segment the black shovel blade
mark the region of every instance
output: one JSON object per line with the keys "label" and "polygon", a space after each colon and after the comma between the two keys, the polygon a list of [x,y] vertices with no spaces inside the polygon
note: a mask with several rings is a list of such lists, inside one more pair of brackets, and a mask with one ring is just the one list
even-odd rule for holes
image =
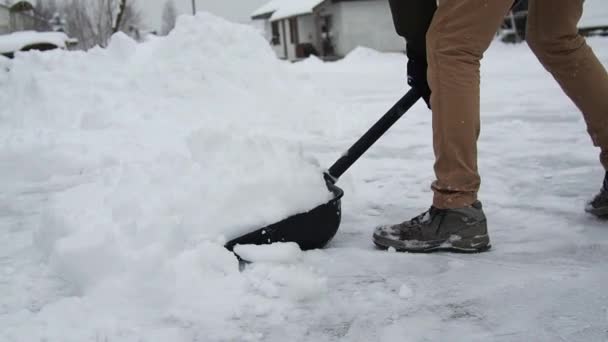
{"label": "black shovel blade", "polygon": [[333,194],[333,198],[326,203],[315,208],[308,212],[294,215],[287,218],[281,221],[259,229],[230,241],[224,246],[231,251],[237,244],[242,245],[253,244],[257,245],[270,244],[277,242],[296,242],[302,250],[320,249],[327,245],[335,235],[339,227],[341,220],[341,199],[344,193],[341,189],[327,180],[327,185],[329,189]]}

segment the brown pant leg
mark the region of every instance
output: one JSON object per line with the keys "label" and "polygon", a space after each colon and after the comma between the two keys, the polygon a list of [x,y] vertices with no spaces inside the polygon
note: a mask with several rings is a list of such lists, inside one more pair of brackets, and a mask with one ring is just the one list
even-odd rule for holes
{"label": "brown pant leg", "polygon": [[608,74],[582,36],[578,34],[577,25],[583,11],[583,0],[531,0],[529,6],[527,41],[533,51],[544,66],[556,79],[564,91],[572,100],[582,112],[587,124],[588,131],[595,145],[601,148],[600,160],[607,171],[608,168]]}
{"label": "brown pant leg", "polygon": [[440,0],[434,17],[427,35],[428,80],[432,93],[431,99],[433,115],[433,138],[436,161],[434,167],[437,180],[432,185],[435,194],[433,204],[439,208],[455,208],[470,205],[476,200],[480,182],[477,166],[477,141],[480,129],[480,61],[514,0]]}

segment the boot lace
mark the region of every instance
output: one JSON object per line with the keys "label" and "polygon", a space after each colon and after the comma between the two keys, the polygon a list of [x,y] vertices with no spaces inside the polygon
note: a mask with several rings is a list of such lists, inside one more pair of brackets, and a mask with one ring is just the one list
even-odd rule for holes
{"label": "boot lace", "polygon": [[438,231],[445,216],[446,210],[437,208],[432,205],[428,210],[417,216],[412,219],[411,222],[414,226],[416,230],[421,231],[425,224],[434,220],[438,215],[440,221],[437,227],[437,231]]}

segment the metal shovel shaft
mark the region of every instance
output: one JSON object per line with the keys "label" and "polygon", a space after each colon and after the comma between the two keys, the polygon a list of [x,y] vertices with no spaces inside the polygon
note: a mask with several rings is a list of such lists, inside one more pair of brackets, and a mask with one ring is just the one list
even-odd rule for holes
{"label": "metal shovel shaft", "polygon": [[391,126],[395,123],[419,100],[421,96],[416,90],[412,88],[380,119],[356,142],[329,168],[328,173],[333,182],[337,181],[369,148],[384,134],[389,130]]}

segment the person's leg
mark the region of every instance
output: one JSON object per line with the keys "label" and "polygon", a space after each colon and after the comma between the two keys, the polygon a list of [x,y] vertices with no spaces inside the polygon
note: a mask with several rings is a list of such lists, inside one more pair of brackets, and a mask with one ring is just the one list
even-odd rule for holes
{"label": "person's leg", "polygon": [[433,113],[433,136],[436,160],[435,169],[437,181],[432,184],[435,194],[433,204],[429,211],[411,220],[395,225],[377,227],[373,236],[374,243],[383,248],[394,248],[399,251],[418,252],[428,252],[440,250],[448,250],[464,252],[481,252],[490,248],[486,219],[481,204],[476,199],[480,182],[477,170],[477,152],[476,145],[479,132],[480,61],[512,3],[512,0],[440,0],[427,34],[428,77],[431,90],[431,105]]}
{"label": "person's leg", "polygon": [[[583,0],[531,0],[529,6],[527,33],[527,41],[532,50],[546,69],[553,75],[564,91],[576,105],[582,113],[586,122],[588,131],[595,146],[600,147],[600,160],[605,170],[608,170],[608,74],[584,39],[578,32],[577,24],[583,14]],[[608,216],[608,187],[607,176],[601,192],[587,208],[588,211],[599,216]]]}
{"label": "person's leg", "polygon": [[431,104],[433,115],[433,138],[436,161],[435,166],[436,181],[432,185],[434,192],[433,206],[441,209],[460,208],[470,205],[476,201],[480,182],[477,165],[477,141],[480,130],[480,61],[513,3],[513,0],[440,0],[438,8],[427,34],[428,79],[431,90]]}
{"label": "person's leg", "polygon": [[530,0],[527,33],[527,41],[532,50],[546,69],[553,75],[564,91],[582,112],[587,124],[588,131],[594,144],[602,149],[600,158],[604,168],[608,170],[608,74],[582,36],[578,32],[577,24],[582,15],[583,9],[583,0]]}

